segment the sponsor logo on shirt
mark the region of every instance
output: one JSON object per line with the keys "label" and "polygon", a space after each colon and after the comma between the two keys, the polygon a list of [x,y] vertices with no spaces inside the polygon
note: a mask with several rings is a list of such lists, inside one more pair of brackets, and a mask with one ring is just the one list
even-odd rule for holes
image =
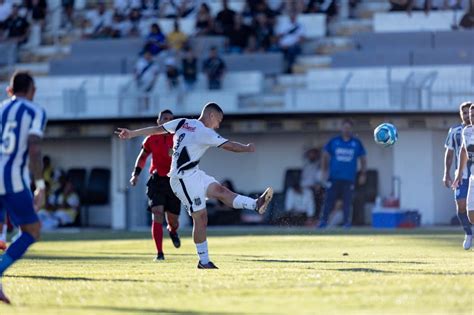
{"label": "sponsor logo on shirt", "polygon": [[189,126],[189,125],[187,122],[183,124],[182,128],[183,128],[189,131],[194,132],[196,129],[196,127],[193,127]]}

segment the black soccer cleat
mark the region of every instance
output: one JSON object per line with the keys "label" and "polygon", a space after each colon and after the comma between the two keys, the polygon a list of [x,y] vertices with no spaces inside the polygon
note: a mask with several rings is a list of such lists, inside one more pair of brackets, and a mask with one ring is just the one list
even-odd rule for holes
{"label": "black soccer cleat", "polygon": [[170,237],[175,248],[180,248],[181,244],[181,242],[178,234],[176,231],[175,233],[169,232],[169,237]]}
{"label": "black soccer cleat", "polygon": [[206,264],[202,264],[200,260],[197,267],[199,269],[219,269],[218,267],[214,265],[215,264],[210,261]]}
{"label": "black soccer cleat", "polygon": [[258,197],[255,211],[260,214],[264,214],[269,204],[272,199],[273,195],[273,189],[270,187],[268,187],[260,197]]}
{"label": "black soccer cleat", "polygon": [[158,253],[154,260],[155,261],[161,261],[165,260],[164,253],[160,252],[162,253]]}

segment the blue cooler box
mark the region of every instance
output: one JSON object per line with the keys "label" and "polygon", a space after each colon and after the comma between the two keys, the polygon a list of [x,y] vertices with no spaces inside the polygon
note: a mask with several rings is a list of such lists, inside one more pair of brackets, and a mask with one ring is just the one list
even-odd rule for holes
{"label": "blue cooler box", "polygon": [[405,217],[406,210],[397,208],[374,208],[372,211],[372,226],[375,228],[397,228],[404,219]]}

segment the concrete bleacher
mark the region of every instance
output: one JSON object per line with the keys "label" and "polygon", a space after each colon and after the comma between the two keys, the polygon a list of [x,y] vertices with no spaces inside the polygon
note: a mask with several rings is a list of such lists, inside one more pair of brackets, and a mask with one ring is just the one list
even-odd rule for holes
{"label": "concrete bleacher", "polygon": [[375,32],[401,32],[405,31],[408,32],[431,31],[447,31],[457,27],[464,13],[463,11],[431,11],[428,15],[423,12],[413,12],[409,15],[405,12],[379,12],[374,15],[373,20],[373,28]]}
{"label": "concrete bleacher", "polygon": [[4,43],[0,43],[0,66],[11,66],[15,64],[16,63],[17,55],[17,47],[15,43],[11,42],[2,42]]}
{"label": "concrete bleacher", "polygon": [[332,57],[332,66],[337,67],[359,67],[363,66],[372,67],[377,66],[440,65],[472,64],[474,52],[474,31],[451,31],[433,32],[421,31],[419,32],[400,32],[378,33],[366,33],[358,34],[352,37],[353,43],[357,50],[353,50],[335,53]]}

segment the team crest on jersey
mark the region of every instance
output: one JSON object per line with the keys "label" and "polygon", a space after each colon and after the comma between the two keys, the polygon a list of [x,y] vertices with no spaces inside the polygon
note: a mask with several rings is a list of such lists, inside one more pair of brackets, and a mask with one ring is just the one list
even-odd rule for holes
{"label": "team crest on jersey", "polygon": [[196,127],[193,127],[189,126],[189,125],[187,122],[183,124],[182,128],[183,128],[189,131],[194,132],[196,129]]}
{"label": "team crest on jersey", "polygon": [[201,205],[201,203],[202,203],[200,198],[199,197],[194,199],[194,204],[197,206]]}

